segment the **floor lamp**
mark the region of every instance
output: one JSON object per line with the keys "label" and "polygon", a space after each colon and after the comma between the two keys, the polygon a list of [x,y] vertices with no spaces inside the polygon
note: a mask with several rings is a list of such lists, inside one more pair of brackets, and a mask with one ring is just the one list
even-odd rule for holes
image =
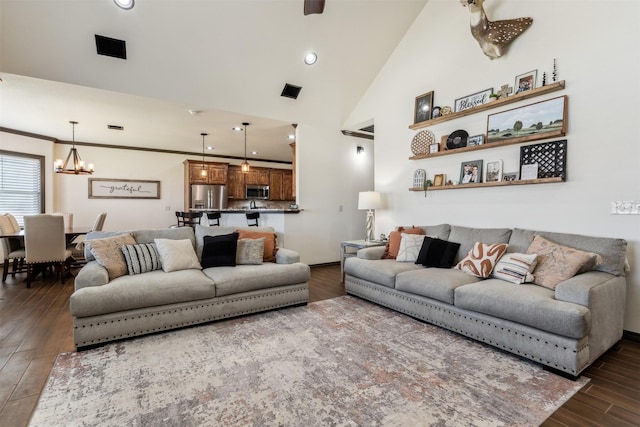
{"label": "floor lamp", "polygon": [[374,240],[375,220],[375,215],[373,210],[382,207],[380,193],[376,191],[367,191],[363,192],[359,192],[358,205],[358,210],[368,210],[366,224],[366,236],[365,240],[368,241]]}

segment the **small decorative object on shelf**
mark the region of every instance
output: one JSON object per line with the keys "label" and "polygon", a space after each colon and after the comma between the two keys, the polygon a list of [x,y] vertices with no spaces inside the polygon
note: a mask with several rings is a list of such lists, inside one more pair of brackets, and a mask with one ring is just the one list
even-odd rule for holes
{"label": "small decorative object on shelf", "polygon": [[422,122],[430,119],[432,114],[433,102],[433,96],[434,92],[432,91],[416,97],[415,103],[414,120],[414,124]]}
{"label": "small decorative object on shelf", "polygon": [[513,92],[513,88],[511,87],[507,84],[503,85],[502,85],[500,90],[497,93],[500,99],[506,98],[507,96]]}
{"label": "small decorative object on shelf", "polygon": [[484,142],[484,134],[479,134],[481,135],[469,136],[467,142],[467,146],[475,146],[482,145]]}
{"label": "small decorative object on shelf", "polygon": [[434,119],[437,118],[441,116],[441,107],[439,106],[434,106],[432,112],[432,117],[430,118]]}
{"label": "small decorative object on shelf", "polygon": [[489,88],[479,92],[456,99],[454,105],[455,112],[463,111],[486,103],[490,101],[490,96],[493,92],[493,88]]}
{"label": "small decorative object on shelf", "polygon": [[532,71],[516,76],[515,80],[516,94],[531,90],[536,87],[537,73],[537,69]]}
{"label": "small decorative object on shelf", "polygon": [[436,174],[434,177],[434,186],[439,187],[444,185],[446,177],[446,174]]}
{"label": "small decorative object on shelf", "polygon": [[440,143],[434,143],[429,145],[429,153],[437,153],[439,150]]}
{"label": "small decorative object on shelf", "polygon": [[433,186],[433,184],[431,180],[424,180],[423,184],[424,196],[427,197],[428,188],[432,186]]}
{"label": "small decorative object on shelf", "polygon": [[497,93],[493,93],[488,97],[490,97],[490,101],[493,101],[499,99],[500,97]]}
{"label": "small decorative object on shelf", "polygon": [[554,57],[553,62],[552,80],[554,82],[558,81],[557,80],[557,59],[555,58]]}
{"label": "small decorative object on shelf", "polygon": [[546,72],[543,72],[542,83],[543,88],[545,85],[546,87],[546,82],[547,76]]}
{"label": "small decorative object on shelf", "polygon": [[518,172],[505,172],[502,177],[502,181],[517,181],[518,179]]}
{"label": "small decorative object on shelf", "polygon": [[447,149],[452,150],[458,148],[466,147],[469,135],[467,131],[460,129],[451,133],[447,138]]}
{"label": "small decorative object on shelf", "polygon": [[482,182],[483,160],[474,160],[474,161],[461,162],[460,183],[461,184],[478,183]]}
{"label": "small decorative object on shelf", "polygon": [[430,146],[436,142],[435,136],[430,130],[424,130],[417,133],[414,137],[411,144],[411,150],[414,155],[425,154],[430,152]]}
{"label": "small decorative object on shelf", "polygon": [[413,183],[412,187],[417,188],[421,188],[424,183],[426,179],[426,171],[423,169],[416,169],[418,170],[414,171],[413,178]]}
{"label": "small decorative object on shelf", "polygon": [[446,116],[451,114],[452,112],[452,111],[451,107],[447,106],[445,106],[440,109],[441,116]]}
{"label": "small decorative object on shelf", "polygon": [[[520,175],[521,179],[529,179],[552,178],[559,177],[565,181],[566,177],[567,139],[525,146],[520,147],[520,160],[521,170]],[[536,174],[532,178],[533,172],[528,169],[535,169],[532,165],[536,165]]]}
{"label": "small decorative object on shelf", "polygon": [[492,161],[487,163],[485,177],[485,182],[498,182],[502,180],[502,171],[503,167],[502,164],[502,160]]}

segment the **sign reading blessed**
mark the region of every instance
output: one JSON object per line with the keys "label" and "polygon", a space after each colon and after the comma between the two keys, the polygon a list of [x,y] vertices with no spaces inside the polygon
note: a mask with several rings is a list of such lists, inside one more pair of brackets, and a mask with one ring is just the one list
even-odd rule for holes
{"label": "sign reading blessed", "polygon": [[457,112],[472,108],[486,103],[490,101],[490,96],[493,92],[493,88],[490,88],[483,91],[457,99],[456,98],[454,108],[456,113]]}
{"label": "sign reading blessed", "polygon": [[91,199],[160,199],[160,181],[133,180],[113,179],[90,178],[88,181],[89,187],[89,193],[88,197]]}

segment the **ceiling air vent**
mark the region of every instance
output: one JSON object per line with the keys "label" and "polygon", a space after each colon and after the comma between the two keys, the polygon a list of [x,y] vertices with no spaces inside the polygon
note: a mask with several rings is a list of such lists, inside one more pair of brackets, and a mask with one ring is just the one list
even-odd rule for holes
{"label": "ceiling air vent", "polygon": [[109,56],[126,60],[126,43],[124,40],[120,40],[99,35],[96,34],[95,37],[96,42],[97,54],[102,55]]}
{"label": "ceiling air vent", "polygon": [[374,131],[374,124],[367,126],[360,129],[359,130],[366,132],[372,133],[373,135]]}
{"label": "ceiling air vent", "polygon": [[283,90],[280,96],[291,98],[296,100],[298,96],[302,88],[302,87],[297,86],[286,83]]}
{"label": "ceiling air vent", "polygon": [[107,125],[108,129],[113,130],[117,130],[122,131],[124,129],[123,126],[117,125],[113,125],[109,124]]}

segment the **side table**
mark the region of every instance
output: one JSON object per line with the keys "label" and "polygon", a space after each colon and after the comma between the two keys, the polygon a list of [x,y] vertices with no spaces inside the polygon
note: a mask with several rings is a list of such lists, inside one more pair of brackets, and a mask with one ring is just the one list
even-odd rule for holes
{"label": "side table", "polygon": [[353,240],[351,241],[345,241],[341,242],[340,254],[341,274],[341,283],[344,283],[344,263],[346,258],[356,256],[357,251],[360,249],[366,248],[386,245],[387,241],[380,241],[372,240],[368,241],[364,240]]}

